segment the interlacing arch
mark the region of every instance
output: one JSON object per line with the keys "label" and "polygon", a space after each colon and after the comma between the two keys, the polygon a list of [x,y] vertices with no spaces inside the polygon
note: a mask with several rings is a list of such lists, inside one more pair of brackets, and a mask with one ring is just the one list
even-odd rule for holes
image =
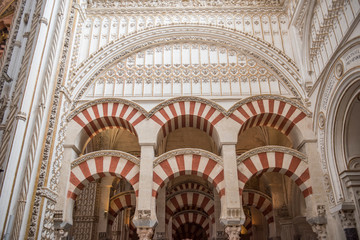
{"label": "interlacing arch", "polygon": [[207,236],[209,240],[210,234],[210,223],[208,217],[204,214],[198,211],[184,211],[174,216],[172,221],[173,227],[172,225],[173,236],[174,238],[176,232],[182,225],[191,223],[199,225],[204,229],[207,235]]}
{"label": "interlacing arch", "polygon": [[166,153],[160,156],[154,161],[153,176],[153,191],[152,195],[155,199],[157,195],[157,191],[169,181],[175,177],[182,175],[195,175],[200,176],[207,180],[215,186],[220,196],[221,197],[225,195],[224,172],[221,158],[214,154],[200,149],[193,149],[189,148],[189,149],[174,150]]}
{"label": "interlacing arch", "polygon": [[205,132],[216,140],[217,136],[217,132],[214,131],[215,126],[219,121],[225,117],[225,109],[213,102],[202,98],[194,97],[178,97],[166,101],[160,104],[150,111],[151,119],[155,121],[161,128],[158,139],[167,136],[171,132],[177,129],[187,127],[191,127],[199,129]]}
{"label": "interlacing arch", "polygon": [[240,132],[242,132],[249,128],[256,126],[268,126],[277,129],[288,136],[294,127],[298,123],[306,117],[311,117],[311,112],[297,102],[293,100],[284,97],[271,95],[262,95],[247,98],[237,103],[229,109],[230,118],[231,118],[242,125]]}
{"label": "interlacing arch", "polygon": [[170,218],[176,213],[185,207],[186,208],[192,207],[193,208],[198,209],[202,209],[212,220],[212,222],[215,222],[215,217],[214,219],[213,214],[215,210],[213,199],[211,197],[204,194],[200,192],[194,192],[182,192],[178,194],[172,196],[167,200],[166,209],[166,224],[168,223]]}
{"label": "interlacing arch", "polygon": [[239,190],[241,195],[243,194],[243,190],[246,183],[252,176],[266,172],[278,172],[291,178],[299,187],[305,198],[312,194],[312,189],[310,181],[310,175],[305,155],[293,149],[279,146],[267,146],[253,149],[241,155],[237,158],[238,170]]}
{"label": "interlacing arch", "polygon": [[70,123],[76,126],[80,126],[80,129],[83,129],[89,138],[91,138],[101,131],[109,128],[120,127],[124,128],[137,135],[134,127],[146,118],[147,113],[143,108],[136,104],[130,101],[122,99],[100,99],[88,102],[80,106],[70,113],[67,118]]}
{"label": "interlacing arch", "polygon": [[109,217],[108,222],[111,226],[112,225],[118,213],[126,208],[135,208],[136,206],[136,197],[134,192],[133,191],[129,191],[127,192],[123,192],[114,196],[110,199],[109,210]]}
{"label": "interlacing arch", "polygon": [[138,158],[124,152],[118,151],[106,151],[102,151],[89,153],[78,158],[72,163],[68,189],[67,198],[74,200],[76,199],[80,192],[86,185],[88,183],[100,178],[108,176],[114,176],[126,179],[133,187],[136,196],[138,195],[139,175],[139,162]]}

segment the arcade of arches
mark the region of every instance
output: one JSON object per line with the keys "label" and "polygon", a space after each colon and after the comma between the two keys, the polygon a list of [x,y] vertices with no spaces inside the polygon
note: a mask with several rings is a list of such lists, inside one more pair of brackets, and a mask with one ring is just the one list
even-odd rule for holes
{"label": "arcade of arches", "polygon": [[0,57],[0,191],[0,239],[159,240],[229,240],[347,239],[356,240],[360,231],[360,16],[360,0],[149,0],[51,0],[45,1],[5,0],[0,5],[1,48]]}

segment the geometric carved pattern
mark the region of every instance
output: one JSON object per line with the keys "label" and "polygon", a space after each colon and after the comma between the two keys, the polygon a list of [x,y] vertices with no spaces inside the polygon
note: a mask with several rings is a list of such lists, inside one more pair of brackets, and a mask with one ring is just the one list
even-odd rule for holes
{"label": "geometric carved pattern", "polygon": [[238,176],[240,192],[241,196],[243,191],[245,184],[252,176],[266,172],[278,172],[289,177],[298,185],[303,194],[305,198],[312,194],[312,188],[309,181],[310,175],[308,167],[306,162],[294,154],[289,151],[284,151],[284,148],[273,146],[273,149],[266,149],[262,152],[257,149],[249,151],[248,153],[243,153],[247,155],[247,158],[240,161],[238,157]]}
{"label": "geometric carved pattern", "polygon": [[115,156],[101,156],[92,158],[82,162],[76,166],[72,168],[70,175],[70,184],[69,184],[67,197],[75,200],[80,192],[88,183],[100,178],[107,176],[115,176],[126,179],[130,183],[134,189],[137,196],[138,192],[139,172],[139,166],[134,163],[133,162],[123,158]]}
{"label": "geometric carved pattern", "polygon": [[217,189],[221,198],[225,194],[224,175],[223,167],[218,163],[212,159],[200,155],[192,154],[188,154],[186,155],[179,155],[171,157],[162,161],[154,167],[153,172],[153,191],[152,196],[156,198],[158,189],[165,185],[166,182],[177,176],[182,175],[195,175],[200,176],[207,180],[214,185]]}
{"label": "geometric carved pattern", "polygon": [[295,105],[288,101],[287,102],[276,99],[271,99],[270,97],[267,99],[260,99],[246,102],[235,108],[230,109],[234,112],[229,116],[237,122],[243,125],[241,131],[254,126],[269,126],[279,130],[286,135],[288,135],[296,124],[307,116],[308,114],[301,109],[300,109]]}
{"label": "geometric carved pattern", "polygon": [[102,130],[109,128],[116,127],[122,127],[127,129],[136,135],[134,128],[140,122],[145,119],[145,117],[140,110],[126,104],[119,103],[113,102],[105,102],[101,103],[92,105],[87,104],[87,108],[81,107],[81,111],[74,111],[77,113],[76,115],[72,114],[72,121],[74,121],[84,129],[89,137],[92,137],[96,134]]}
{"label": "geometric carved pattern", "polygon": [[[166,211],[166,222],[167,224],[170,218],[170,217],[180,210],[184,207],[194,207],[198,209],[200,209],[207,213],[209,217],[214,213],[214,204],[213,200],[205,195],[197,193],[191,192],[186,192],[188,193],[184,193],[178,194],[167,200]],[[215,221],[215,218],[212,217],[212,220]]]}
{"label": "geometric carved pattern", "polygon": [[266,219],[268,224],[270,224],[274,222],[273,211],[271,199],[270,200],[267,196],[260,192],[258,192],[251,190],[244,190],[242,196],[242,200],[243,206],[252,206],[256,208],[263,214]]}
{"label": "geometric carved pattern", "polygon": [[137,206],[136,205],[136,197],[134,193],[135,192],[123,192],[125,193],[121,193],[111,198],[113,199],[110,200],[109,209],[109,219],[108,221],[111,226],[119,212],[126,208],[133,207]]}
{"label": "geometric carved pattern", "polygon": [[172,227],[173,231],[173,236],[174,236],[177,230],[180,227],[184,224],[192,223],[200,225],[205,231],[207,235],[207,236],[209,240],[209,230],[210,226],[208,218],[206,216],[194,211],[195,212],[188,211],[187,212],[179,213],[181,214],[175,216],[172,221],[173,225]]}

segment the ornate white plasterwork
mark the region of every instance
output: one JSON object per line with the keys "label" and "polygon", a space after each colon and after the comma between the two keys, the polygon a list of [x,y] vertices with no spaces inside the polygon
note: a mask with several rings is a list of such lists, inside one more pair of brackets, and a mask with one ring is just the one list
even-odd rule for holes
{"label": "ornate white plasterwork", "polygon": [[166,44],[142,50],[133,54],[122,60],[113,64],[99,76],[89,88],[83,97],[84,100],[101,97],[169,97],[179,95],[214,96],[244,96],[266,94],[275,94],[287,96],[292,96],[288,89],[293,87],[285,86],[279,79],[268,67],[252,57],[238,50],[230,49],[225,46],[211,45],[205,43],[183,42],[178,43]]}
{"label": "ornate white plasterwork", "polygon": [[152,46],[171,42],[188,41],[207,42],[211,44],[216,44],[225,45],[230,48],[239,49],[247,55],[252,57],[269,68],[288,86],[293,86],[289,89],[294,96],[301,98],[303,91],[299,84],[300,78],[297,67],[288,62],[286,57],[282,56],[280,52],[269,45],[255,39],[247,34],[235,33],[214,27],[200,26],[177,26],[175,27],[163,27],[136,34],[121,41],[117,41],[95,54],[84,63],[81,68],[77,69],[71,76],[71,84],[68,88],[72,93],[73,97],[77,100],[83,95],[91,83],[106,69],[114,63],[133,53]]}

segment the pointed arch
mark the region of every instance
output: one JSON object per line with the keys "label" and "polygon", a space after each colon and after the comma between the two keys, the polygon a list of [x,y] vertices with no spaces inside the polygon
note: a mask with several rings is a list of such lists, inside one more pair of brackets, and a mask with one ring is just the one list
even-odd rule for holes
{"label": "pointed arch", "polygon": [[251,127],[258,126],[268,126],[277,129],[288,136],[297,124],[306,117],[311,117],[311,112],[299,103],[298,102],[285,97],[270,95],[262,95],[247,98],[238,102],[229,109],[230,118],[242,125],[240,133]]}
{"label": "pointed arch", "polygon": [[135,208],[136,206],[136,197],[134,191],[129,191],[131,192],[123,192],[114,196],[110,199],[109,208],[109,217],[108,222],[111,226],[112,225],[118,213],[126,208]]}
{"label": "pointed arch", "polygon": [[137,197],[138,192],[139,172],[139,162],[138,158],[124,152],[118,151],[101,151],[97,152],[93,152],[85,155],[75,160],[72,164],[68,187],[67,198],[75,201],[81,190],[85,187],[87,183],[106,176],[113,176],[125,178],[132,186]]}
{"label": "pointed arch", "polygon": [[289,148],[277,146],[267,146],[265,147],[256,148],[243,154],[237,158],[239,187],[240,193],[242,196],[245,184],[252,176],[266,172],[278,172],[289,177],[298,185],[304,196],[306,198],[312,194],[312,189],[310,181],[310,175],[308,165],[306,161],[306,157],[301,153]]}

